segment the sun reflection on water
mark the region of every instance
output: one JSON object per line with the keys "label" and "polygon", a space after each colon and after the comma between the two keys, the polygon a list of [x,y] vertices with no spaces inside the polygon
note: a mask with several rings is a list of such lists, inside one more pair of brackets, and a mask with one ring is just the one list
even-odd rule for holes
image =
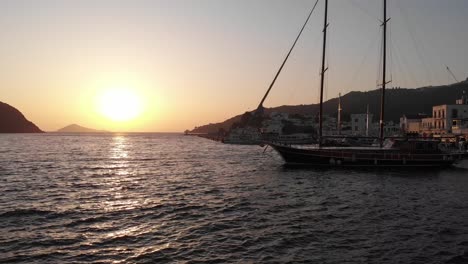
{"label": "sun reflection on water", "polygon": [[131,156],[128,151],[131,147],[131,143],[125,135],[117,135],[112,138],[109,154],[110,160],[107,166],[109,175],[106,179],[105,183],[108,187],[107,192],[108,198],[102,202],[103,208],[106,211],[115,211],[133,208],[140,204],[139,200],[128,199],[128,195],[127,190],[131,188],[135,181],[132,176],[134,173],[131,161]]}
{"label": "sun reflection on water", "polygon": [[[99,194],[93,202],[95,210],[108,217],[114,219],[114,221],[96,221],[91,224],[92,229],[100,232],[87,232],[87,243],[91,246],[116,243],[112,250],[117,251],[127,250],[125,246],[118,245],[123,241],[131,241],[137,237],[143,237],[158,232],[165,223],[135,223],[132,219],[139,208],[149,207],[149,204],[158,204],[159,200],[152,197],[149,200],[147,195],[142,195],[141,191],[142,181],[147,181],[139,173],[141,154],[134,151],[138,146],[133,137],[123,134],[112,136],[108,142],[104,154],[108,158],[104,160],[102,177],[96,178],[99,182],[96,184],[100,187]],[[135,252],[133,256],[145,255],[160,251],[171,246],[167,243],[162,244],[157,243],[147,247],[141,252]]]}
{"label": "sun reflection on water", "polygon": [[126,135],[118,135],[113,138],[111,143],[110,156],[110,164],[108,164],[109,169],[112,169],[111,173],[118,175],[130,175],[130,165],[131,165],[129,161],[130,157],[129,152],[130,144],[125,136]]}
{"label": "sun reflection on water", "polygon": [[113,159],[127,158],[128,157],[127,144],[127,140],[125,136],[121,135],[118,135],[114,137],[112,142],[111,157]]}

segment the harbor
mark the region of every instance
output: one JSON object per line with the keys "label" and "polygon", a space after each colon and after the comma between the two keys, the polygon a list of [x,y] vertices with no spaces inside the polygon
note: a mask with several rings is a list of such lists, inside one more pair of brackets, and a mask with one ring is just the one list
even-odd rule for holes
{"label": "harbor", "polygon": [[468,30],[468,1],[386,0],[254,0],[87,1],[23,0],[0,2],[0,27],[3,39],[0,54],[0,263],[31,264],[54,263],[98,264],[176,263],[187,264],[301,263],[322,264],[468,264]]}
{"label": "harbor", "polygon": [[[387,27],[390,19],[387,15],[387,0],[383,0],[381,40],[382,45],[380,57],[379,74],[377,81],[380,98],[380,107],[378,124],[374,125],[368,104],[366,114],[351,114],[351,134],[357,136],[365,130],[365,136],[369,137],[373,134],[377,134],[377,138],[373,141],[354,141],[355,145],[351,145],[346,135],[342,140],[337,140],[345,130],[342,123],[342,115],[341,93],[338,99],[336,124],[332,128],[331,135],[333,139],[332,147],[326,145],[326,118],[323,107],[324,103],[325,76],[329,66],[327,62],[327,35],[329,23],[328,16],[328,0],[324,0],[323,13],[321,68],[320,73],[319,107],[317,115],[311,118],[303,115],[298,125],[294,119],[288,120],[288,115],[283,113],[271,113],[269,118],[265,118],[265,109],[264,104],[316,8],[318,1],[316,1],[272,81],[261,100],[256,110],[243,114],[239,123],[234,123],[226,134],[224,129],[219,129],[218,138],[222,137],[222,143],[235,144],[261,145],[267,144],[279,153],[286,165],[317,166],[333,167],[338,166],[367,167],[448,167],[459,163],[468,158],[465,133],[468,133],[468,99],[464,90],[461,99],[456,100],[456,105],[447,105],[433,106],[433,117],[428,117],[420,113],[421,118],[411,117],[405,113],[400,119],[401,124],[396,124],[388,120],[386,113],[386,105],[389,99],[386,95],[387,85],[393,81],[386,78],[393,73],[387,70],[387,58],[392,49],[387,50]],[[304,148],[299,145],[314,144],[313,148]],[[285,133],[288,127],[293,127],[294,133]],[[456,79],[452,71],[446,66],[447,71]],[[270,131],[270,124],[276,124],[275,128]],[[280,129],[276,120],[276,116],[280,119]],[[449,137],[455,137],[454,143]]]}

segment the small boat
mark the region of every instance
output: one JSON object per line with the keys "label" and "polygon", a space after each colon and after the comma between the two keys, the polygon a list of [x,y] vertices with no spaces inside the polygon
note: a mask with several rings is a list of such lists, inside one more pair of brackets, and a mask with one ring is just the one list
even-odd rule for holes
{"label": "small boat", "polygon": [[386,14],[386,0],[384,0],[384,8],[382,24],[383,28],[383,67],[382,78],[383,76],[380,121],[380,130],[379,143],[377,146],[353,147],[342,146],[326,147],[322,144],[324,137],[322,137],[323,103],[323,98],[324,76],[327,69],[325,67],[325,56],[326,40],[328,23],[327,18],[328,0],[325,0],[325,14],[324,19],[322,60],[320,100],[318,145],[313,147],[295,146],[274,143],[270,142],[269,145],[278,152],[287,164],[294,165],[327,166],[381,167],[445,167],[450,166],[468,158],[467,152],[456,148],[447,148],[443,146],[440,139],[408,138],[398,139],[384,139],[384,122],[386,74],[386,29],[388,21]]}

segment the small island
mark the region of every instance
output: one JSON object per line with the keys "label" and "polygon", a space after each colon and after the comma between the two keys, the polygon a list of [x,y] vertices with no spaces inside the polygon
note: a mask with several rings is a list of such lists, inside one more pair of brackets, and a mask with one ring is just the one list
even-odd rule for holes
{"label": "small island", "polygon": [[61,133],[109,133],[109,131],[102,130],[98,130],[84,127],[76,124],[71,124],[56,131],[56,132]]}
{"label": "small island", "polygon": [[25,118],[25,116],[17,109],[12,106],[2,102],[0,102],[0,133],[42,133],[44,132],[40,129],[33,123]]}

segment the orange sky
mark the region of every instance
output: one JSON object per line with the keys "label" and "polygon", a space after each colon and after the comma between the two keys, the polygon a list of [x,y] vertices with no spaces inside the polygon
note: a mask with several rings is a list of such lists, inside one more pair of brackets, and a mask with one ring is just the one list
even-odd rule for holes
{"label": "orange sky", "polygon": [[[0,59],[0,100],[16,107],[43,130],[52,131],[73,123],[92,128],[116,131],[142,131],[176,132],[212,122],[218,122],[256,107],[295,37],[314,1],[249,0],[208,0],[192,1],[180,0],[136,1],[114,0],[89,1],[18,0],[0,2]],[[466,1],[445,2],[433,0],[396,1],[389,1],[391,56],[389,63],[394,86],[415,87],[452,82],[443,65],[447,63],[460,79],[465,79],[468,72],[468,52],[464,52],[468,35],[467,18],[464,11],[468,6]],[[375,89],[377,82],[381,2],[368,0],[338,1],[330,0],[328,59],[329,66],[326,98],[334,97],[340,92]],[[265,105],[302,104],[316,103],[318,96],[319,72],[323,2],[319,4],[309,24]],[[131,121],[114,121],[100,114],[98,99],[104,92],[115,89],[127,89],[141,100],[141,114]]]}

